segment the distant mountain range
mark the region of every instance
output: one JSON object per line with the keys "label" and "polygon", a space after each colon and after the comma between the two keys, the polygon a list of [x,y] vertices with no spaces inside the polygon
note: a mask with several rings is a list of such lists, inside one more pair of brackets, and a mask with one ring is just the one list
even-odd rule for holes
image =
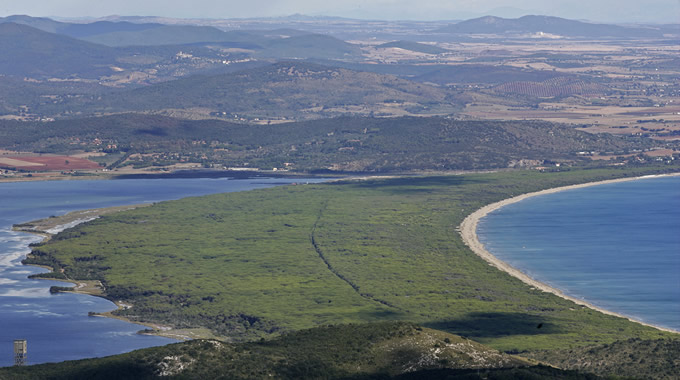
{"label": "distant mountain range", "polygon": [[290,29],[235,31],[224,31],[211,26],[187,25],[171,25],[156,23],[134,23],[126,21],[100,21],[89,23],[64,23],[45,18],[39,18],[27,16],[11,16],[0,19],[0,23],[13,23],[25,25],[46,32],[57,34],[112,47],[140,46],[179,45],[206,43],[217,43],[231,45],[239,43],[253,50],[262,51],[264,56],[283,58],[294,58],[300,56],[322,58],[340,58],[348,54],[359,54],[358,47],[330,36],[316,34]]}
{"label": "distant mountain range", "polygon": [[[530,93],[558,93],[552,87],[544,92],[545,82],[559,76],[568,78],[577,90],[586,89],[586,93],[600,93],[579,75],[547,70],[513,67],[501,61],[494,65],[488,64],[484,52],[460,65],[435,61],[443,57],[432,57],[431,64],[395,64],[373,61],[367,45],[349,43],[331,36],[292,29],[226,31],[210,26],[130,22],[147,20],[109,21],[105,20],[89,23],[71,23],[27,16],[9,16],[0,20],[0,88],[13,88],[22,94],[0,93],[0,112],[18,117],[64,117],[75,113],[140,111],[187,117],[204,117],[208,116],[277,119],[301,119],[352,114],[381,116],[449,114],[460,109],[460,99],[456,100],[451,90],[437,85],[468,84],[498,85],[510,82],[521,82],[497,89],[515,93],[526,86]],[[627,36],[658,37],[675,26],[667,25],[658,28],[628,27],[587,23],[544,16],[527,16],[516,19],[486,17],[465,21],[440,29],[439,36],[479,34],[504,35],[525,35],[543,32],[563,36]],[[441,47],[415,41],[399,40],[371,46],[375,49],[396,49],[435,55],[451,52]],[[547,63],[559,67],[581,67],[581,57],[564,54],[548,59]],[[110,87],[127,88],[111,93]]]}
{"label": "distant mountain range", "polygon": [[[46,32],[58,34],[111,46],[144,45],[176,44],[215,41],[226,41],[225,33],[216,28],[211,27],[167,25],[159,23],[135,23],[124,21],[115,22],[107,21],[98,21],[90,23],[64,23],[47,18],[43,18],[19,15],[0,18],[0,23],[14,23],[26,25]],[[164,33],[164,38],[159,38],[155,41],[151,41],[153,36],[157,36]],[[137,36],[137,40],[132,38]]]}
{"label": "distant mountain range", "polygon": [[66,77],[76,74],[81,77],[92,78],[113,73],[110,66],[114,65],[119,54],[112,48],[80,40],[66,36],[47,32],[25,25],[13,23],[1,23],[0,28],[0,51],[4,52],[0,56],[0,74],[23,76],[47,76]]}
{"label": "distant mountain range", "polygon": [[549,16],[535,16],[525,16],[515,19],[511,19],[489,16],[468,20],[442,28],[436,31],[443,33],[468,34],[498,34],[502,35],[513,34],[528,34],[545,33],[570,37],[585,37],[596,38],[611,37],[622,38],[643,37],[658,38],[663,36],[663,30],[647,27],[627,27],[615,25],[589,23]]}
{"label": "distant mountain range", "polygon": [[102,21],[88,24],[72,24],[59,22],[45,18],[36,18],[25,16],[13,16],[0,19],[0,47],[3,53],[0,57],[0,75],[23,76],[40,79],[76,77],[90,79],[97,79],[124,71],[138,71],[147,69],[174,77],[183,76],[197,70],[224,69],[223,61],[240,61],[247,57],[258,59],[337,59],[352,60],[360,58],[362,53],[359,47],[330,36],[285,29],[266,31],[233,31],[225,32],[213,27],[184,25],[140,24]]}
{"label": "distant mountain range", "polygon": [[26,25],[46,32],[64,35],[75,38],[82,39],[93,38],[94,36],[105,35],[110,33],[131,32],[138,32],[163,27],[163,24],[155,23],[136,23],[121,21],[123,22],[98,21],[90,23],[68,23],[56,21],[48,18],[34,17],[23,15],[15,15],[4,18],[0,18],[0,23],[14,23]]}

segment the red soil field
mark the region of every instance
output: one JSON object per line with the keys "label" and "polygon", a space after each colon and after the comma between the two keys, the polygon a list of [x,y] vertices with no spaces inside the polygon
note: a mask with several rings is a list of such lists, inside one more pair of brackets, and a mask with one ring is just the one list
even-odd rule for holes
{"label": "red soil field", "polygon": [[[72,170],[97,169],[101,167],[95,162],[85,159],[66,156],[6,156],[4,157],[0,157],[0,167],[14,167],[18,169],[41,171]],[[11,159],[11,162],[3,162],[3,158]],[[21,161],[26,163],[25,167],[21,163],[16,161]]]}

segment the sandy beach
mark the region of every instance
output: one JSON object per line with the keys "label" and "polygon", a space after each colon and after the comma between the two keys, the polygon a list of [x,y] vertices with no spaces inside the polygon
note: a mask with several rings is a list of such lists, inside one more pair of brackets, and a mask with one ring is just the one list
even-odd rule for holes
{"label": "sandy beach", "polygon": [[525,283],[537,289],[554,294],[558,296],[574,302],[579,305],[585,306],[603,313],[623,318],[648,326],[669,332],[680,333],[680,332],[670,329],[645,323],[617,313],[597,307],[583,300],[575,298],[565,294],[559,290],[541,282],[535,280],[524,273],[499,259],[486,250],[485,246],[478,239],[476,232],[479,221],[488,214],[493,211],[510,204],[515,203],[534,196],[549,194],[567,190],[620,182],[670,176],[680,176],[680,173],[663,175],[656,175],[600,181],[554,188],[536,192],[521,195],[488,205],[470,214],[461,224],[459,228],[464,243],[475,253],[491,265],[519,279]]}

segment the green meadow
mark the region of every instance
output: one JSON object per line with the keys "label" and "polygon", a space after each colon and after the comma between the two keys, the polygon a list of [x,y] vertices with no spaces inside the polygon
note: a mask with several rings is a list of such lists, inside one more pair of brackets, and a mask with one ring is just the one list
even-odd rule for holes
{"label": "green meadow", "polygon": [[287,186],[270,189],[183,199],[110,215],[63,232],[45,244],[35,247],[27,262],[54,266],[56,276],[102,281],[107,298],[130,304],[134,307],[114,313],[132,320],[159,323],[179,328],[202,327],[229,341],[247,341],[323,325],[385,321],[408,321],[463,336],[509,353],[558,349],[608,343],[629,338],[653,339],[676,336],[620,318],[606,315],[530,287],[484,262],[464,245],[456,228],[468,214],[487,204],[524,193],[571,184],[672,171],[671,166],[657,167],[575,170],[556,172],[519,171],[477,174],[342,181],[324,184]]}

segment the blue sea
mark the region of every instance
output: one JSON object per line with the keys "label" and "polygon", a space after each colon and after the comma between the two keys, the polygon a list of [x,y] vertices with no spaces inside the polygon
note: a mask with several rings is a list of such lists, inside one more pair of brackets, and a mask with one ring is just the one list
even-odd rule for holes
{"label": "blue sea", "polygon": [[680,331],[680,177],[657,177],[631,181],[601,185],[532,197],[492,212],[480,221],[478,228],[479,239],[492,254],[535,279],[559,289],[567,294],[608,310],[651,324]]}
{"label": "blue sea", "polygon": [[30,252],[28,244],[42,240],[39,236],[11,231],[12,225],[77,210],[121,205],[146,203],[216,193],[250,190],[297,182],[320,182],[320,179],[286,179],[276,178],[222,179],[137,179],[102,181],[53,181],[10,183],[0,183],[0,366],[13,365],[13,339],[27,339],[29,364],[69,360],[118,354],[136,349],[176,342],[172,339],[136,334],[143,326],[103,317],[88,317],[88,311],[103,312],[115,309],[114,304],[102,298],[68,293],[50,294],[49,289],[51,285],[64,286],[62,282],[27,279],[29,275],[46,271],[40,268],[22,265],[20,261]]}

